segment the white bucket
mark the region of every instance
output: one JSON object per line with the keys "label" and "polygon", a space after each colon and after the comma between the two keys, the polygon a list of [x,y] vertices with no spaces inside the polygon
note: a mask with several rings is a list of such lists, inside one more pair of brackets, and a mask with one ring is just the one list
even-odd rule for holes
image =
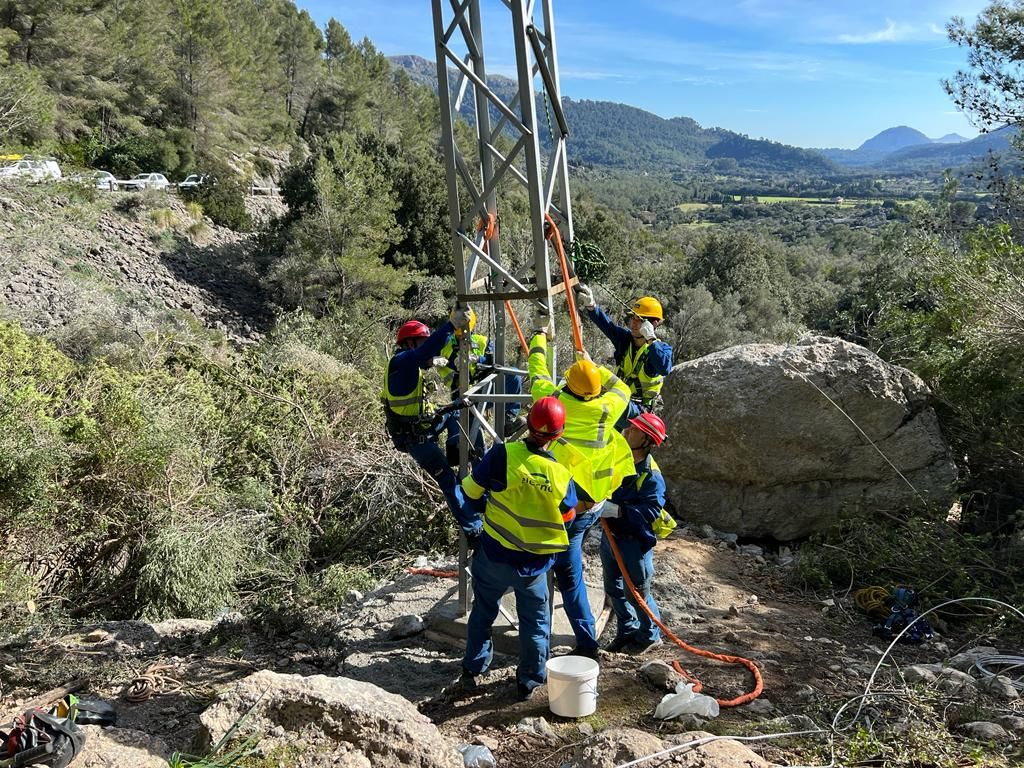
{"label": "white bucket", "polygon": [[546,663],[549,707],[553,714],[573,718],[591,715],[596,711],[597,689],[597,680],[599,673],[599,666],[596,660],[581,656],[566,655],[549,659]]}

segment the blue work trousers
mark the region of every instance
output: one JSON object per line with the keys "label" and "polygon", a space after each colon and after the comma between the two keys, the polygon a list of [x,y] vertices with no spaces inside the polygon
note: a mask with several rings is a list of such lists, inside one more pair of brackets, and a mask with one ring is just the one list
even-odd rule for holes
{"label": "blue work trousers", "polygon": [[493,659],[492,627],[499,612],[499,603],[506,590],[511,587],[514,591],[518,618],[520,651],[517,669],[517,682],[531,691],[546,681],[546,663],[549,652],[550,628],[546,571],[530,576],[520,576],[516,567],[487,558],[486,547],[481,547],[473,557],[471,567],[473,591],[473,606],[468,620],[466,647],[462,668],[471,675],[478,675],[487,671]]}
{"label": "blue work trousers", "polygon": [[445,498],[447,504],[466,536],[477,536],[483,526],[479,516],[474,514],[465,508],[462,489],[454,472],[448,463],[445,454],[435,440],[426,439],[419,442],[413,439],[394,439],[395,444],[398,449],[410,455],[418,464],[425,471],[437,482]]}
{"label": "blue work trousers", "polygon": [[[643,609],[638,606],[625,584],[622,574],[605,533],[602,537],[600,553],[602,562],[605,594],[610,598],[617,621],[617,637],[628,637],[643,645],[648,645],[661,638],[661,631]],[[660,613],[652,593],[652,587],[654,572],[653,549],[643,551],[639,542],[629,537],[616,537],[616,543],[631,580],[654,615],[660,619]]]}
{"label": "blue work trousers", "polygon": [[582,543],[586,533],[598,520],[600,510],[596,508],[583,514],[578,514],[567,530],[569,541],[569,548],[556,556],[553,569],[558,589],[562,596],[564,609],[576,640],[577,650],[592,650],[597,648],[596,624],[590,605],[583,574]]}

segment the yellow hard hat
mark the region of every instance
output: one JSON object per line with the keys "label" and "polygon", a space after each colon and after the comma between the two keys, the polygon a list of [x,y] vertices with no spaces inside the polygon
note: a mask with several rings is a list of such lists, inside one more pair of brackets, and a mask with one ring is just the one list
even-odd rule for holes
{"label": "yellow hard hat", "polygon": [[589,399],[601,393],[601,379],[598,366],[590,360],[583,359],[575,362],[567,371],[565,375],[566,383],[570,391],[577,396]]}
{"label": "yellow hard hat", "polygon": [[[474,329],[476,324],[477,318],[475,311],[471,308],[469,310],[469,321],[468,330],[471,334]],[[461,338],[463,331],[460,327],[455,329],[455,334],[457,338]]]}
{"label": "yellow hard hat", "polygon": [[663,320],[663,311],[661,303],[653,297],[645,296],[638,299],[634,304],[632,310],[635,314],[641,317]]}

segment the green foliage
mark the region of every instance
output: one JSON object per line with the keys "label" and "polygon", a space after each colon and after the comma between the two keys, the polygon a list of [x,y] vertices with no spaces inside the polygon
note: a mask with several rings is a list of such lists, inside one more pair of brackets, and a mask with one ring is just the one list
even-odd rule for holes
{"label": "green foliage", "polygon": [[[85,353],[77,365],[46,342],[0,324],[0,340],[6,351],[0,366],[0,534],[10,543],[4,569],[5,581],[45,601],[57,596],[74,606],[100,600],[113,616],[209,616],[240,603],[242,593],[269,600],[281,599],[332,563],[347,561],[323,582],[328,594],[362,578],[356,564],[377,559],[381,548],[417,548],[451,539],[450,519],[424,503],[416,476],[396,453],[390,458],[402,467],[380,473],[384,450],[374,407],[380,371],[369,359],[358,370],[305,343],[285,325],[274,339],[244,355],[226,356],[163,333],[134,349],[121,344],[116,357]],[[59,552],[60,572],[19,570],[24,563],[50,562]]]}
{"label": "green foliage", "polygon": [[234,607],[237,600],[236,585],[248,569],[244,557],[243,532],[237,523],[229,521],[175,520],[167,526],[150,534],[143,545],[140,568],[135,590],[136,603],[145,607],[144,617],[155,620],[176,617],[209,618]]}
{"label": "green foliage", "polygon": [[352,566],[342,563],[338,563],[328,567],[319,576],[314,594],[317,604],[330,608],[338,608],[345,604],[352,590],[366,591],[372,589],[376,584],[376,580],[366,568]]}
{"label": "green foliage", "polygon": [[163,132],[158,130],[151,130],[142,134],[129,136],[103,149],[95,158],[96,165],[109,169],[118,178],[128,178],[139,173],[150,172],[172,173],[182,165],[187,164],[187,159],[183,164],[181,147]]}
{"label": "green foliage", "polygon": [[347,319],[382,318],[399,313],[399,298],[414,283],[411,271],[386,265],[384,255],[400,234],[394,214],[397,204],[387,179],[372,159],[363,153],[352,138],[340,134],[286,178],[282,191],[293,215],[291,221],[285,222],[266,247],[267,255],[281,253],[280,257],[267,260],[267,278],[287,308],[301,307],[323,316],[331,307]]}
{"label": "green foliage", "polygon": [[11,147],[33,147],[46,141],[51,136],[57,102],[55,97],[48,89],[39,71],[20,63],[6,65],[0,60],[0,136],[4,137],[5,145]]}
{"label": "green foliage", "polygon": [[1021,67],[1019,52],[1020,41],[1024,36],[1024,4],[1018,0],[1007,2],[1000,0],[992,3],[979,14],[973,27],[969,27],[963,17],[955,17],[948,26],[949,40],[967,49],[968,69],[957,72],[953,79],[944,81],[943,86],[956,105],[986,127],[1018,123],[1024,118],[1024,72]]}
{"label": "green foliage", "polygon": [[172,210],[168,208],[158,208],[149,211],[149,218],[156,226],[162,229],[172,228],[178,223],[177,218]]}
{"label": "green foliage", "polygon": [[206,183],[186,191],[183,195],[188,202],[200,206],[200,210],[216,224],[241,232],[249,231],[252,227],[252,221],[245,206],[246,189],[242,180],[226,167],[214,165]]}
{"label": "green foliage", "polygon": [[994,563],[990,537],[963,534],[945,521],[945,513],[937,512],[901,522],[887,519],[848,521],[833,531],[815,537],[800,547],[794,574],[799,586],[819,590],[905,585],[913,587],[927,606],[959,597],[1000,595],[1011,602],[1024,586],[1024,581],[1015,581],[1024,576],[1019,565],[1011,562]]}

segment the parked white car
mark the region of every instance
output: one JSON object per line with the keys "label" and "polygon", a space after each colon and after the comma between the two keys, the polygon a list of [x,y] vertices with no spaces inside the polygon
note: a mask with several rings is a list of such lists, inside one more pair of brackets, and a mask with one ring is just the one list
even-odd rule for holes
{"label": "parked white car", "polygon": [[208,174],[190,174],[181,182],[177,185],[180,190],[194,190],[208,182]]}
{"label": "parked white car", "polygon": [[94,186],[97,190],[106,191],[116,191],[118,187],[118,183],[116,177],[108,171],[90,171],[85,173],[74,176],[70,180],[76,183],[88,186]]}
{"label": "parked white car", "polygon": [[58,164],[53,158],[35,158],[27,156],[21,159],[7,162],[0,167],[0,181],[21,180],[38,181],[62,179],[62,173]]}
{"label": "parked white car", "polygon": [[149,188],[156,189],[166,189],[170,184],[164,175],[159,173],[140,173],[123,183],[124,189],[135,190],[140,190]]}

